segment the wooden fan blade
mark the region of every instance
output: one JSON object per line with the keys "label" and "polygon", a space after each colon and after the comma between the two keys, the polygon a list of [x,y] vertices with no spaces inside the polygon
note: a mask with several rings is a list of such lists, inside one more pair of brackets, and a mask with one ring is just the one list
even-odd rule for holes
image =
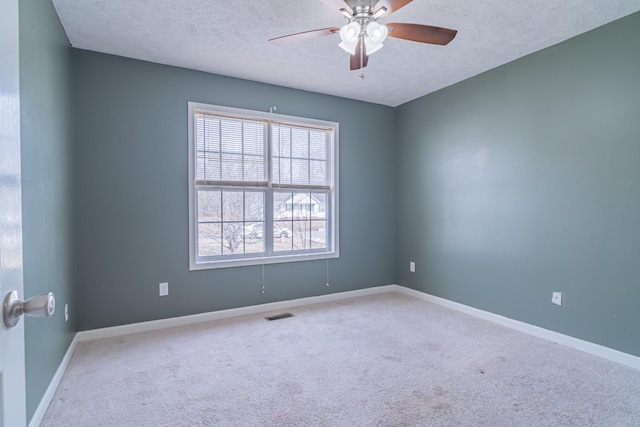
{"label": "wooden fan blade", "polygon": [[387,9],[385,13],[381,16],[387,15],[403,7],[409,3],[414,0],[380,0],[373,9],[377,11],[383,7]]}
{"label": "wooden fan blade", "polygon": [[366,48],[363,42],[359,41],[356,47],[355,54],[350,56],[350,67],[351,71],[366,67],[368,63],[368,56],[366,53]]}
{"label": "wooden fan blade", "polygon": [[446,45],[453,40],[457,33],[457,30],[448,29],[439,27],[418,24],[400,23],[391,23],[386,24],[389,29],[388,36],[424,43],[442,45]]}
{"label": "wooden fan blade", "polygon": [[323,3],[329,7],[337,10],[346,9],[351,15],[353,12],[351,8],[348,4],[347,4],[345,0],[319,0]]}
{"label": "wooden fan blade", "polygon": [[271,39],[268,41],[277,45],[282,45],[290,43],[300,42],[319,37],[330,35],[340,31],[340,27],[331,27],[327,28],[314,30],[298,33],[292,34]]}

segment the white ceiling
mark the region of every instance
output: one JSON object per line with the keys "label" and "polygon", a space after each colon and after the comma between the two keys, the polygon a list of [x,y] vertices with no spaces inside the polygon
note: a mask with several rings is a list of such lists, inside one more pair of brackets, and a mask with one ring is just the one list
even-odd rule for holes
{"label": "white ceiling", "polygon": [[268,39],[302,31],[343,25],[346,21],[342,15],[318,0],[53,0],[72,47],[79,48],[316,92],[392,106],[396,106],[450,85],[640,10],[640,0],[416,0],[391,15],[381,18],[379,22],[409,22],[457,29],[459,35],[447,46],[436,46],[389,38],[384,48],[370,57],[368,66],[364,69],[365,79],[358,79],[359,71],[349,71],[348,54],[338,47],[339,38],[337,34],[297,44],[278,46],[268,43]]}

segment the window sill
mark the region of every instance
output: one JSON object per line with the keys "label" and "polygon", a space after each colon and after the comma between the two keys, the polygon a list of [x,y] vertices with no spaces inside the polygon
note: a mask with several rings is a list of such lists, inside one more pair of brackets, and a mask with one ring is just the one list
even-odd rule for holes
{"label": "window sill", "polygon": [[244,258],[229,260],[207,261],[195,262],[191,259],[189,271],[192,271],[225,268],[261,265],[284,263],[304,261],[308,261],[339,258],[339,254],[336,250],[335,252],[325,252],[276,256],[268,257]]}

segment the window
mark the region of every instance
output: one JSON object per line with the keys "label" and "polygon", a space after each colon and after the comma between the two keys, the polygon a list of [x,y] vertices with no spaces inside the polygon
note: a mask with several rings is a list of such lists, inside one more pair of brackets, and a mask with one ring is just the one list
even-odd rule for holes
{"label": "window", "polygon": [[190,269],[200,269],[338,257],[337,171],[338,123],[193,103],[189,103],[189,222]]}

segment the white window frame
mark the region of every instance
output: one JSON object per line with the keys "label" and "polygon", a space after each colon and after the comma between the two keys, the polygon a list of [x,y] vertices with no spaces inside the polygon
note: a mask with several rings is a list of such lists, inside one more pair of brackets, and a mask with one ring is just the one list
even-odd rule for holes
{"label": "white window frame", "polygon": [[[339,258],[338,172],[339,168],[338,156],[339,150],[339,123],[314,119],[200,103],[188,102],[188,179],[189,201],[189,270],[197,270],[291,262]],[[231,116],[235,118],[264,121],[287,125],[302,125],[333,130],[333,139],[328,145],[328,170],[330,191],[326,205],[328,225],[327,246],[326,250],[315,250],[279,253],[274,251],[270,253],[246,254],[240,258],[225,259],[224,254],[214,260],[203,260],[198,258],[197,245],[198,221],[196,181],[196,166],[195,115],[199,112]],[[270,198],[274,191],[291,189],[278,184],[272,186],[272,152],[271,129],[269,124],[266,134],[266,154],[268,171],[264,210],[265,230],[272,228],[274,222],[273,215],[273,207]],[[272,233],[267,232],[264,237],[273,239]],[[265,252],[271,246],[265,240]]]}

